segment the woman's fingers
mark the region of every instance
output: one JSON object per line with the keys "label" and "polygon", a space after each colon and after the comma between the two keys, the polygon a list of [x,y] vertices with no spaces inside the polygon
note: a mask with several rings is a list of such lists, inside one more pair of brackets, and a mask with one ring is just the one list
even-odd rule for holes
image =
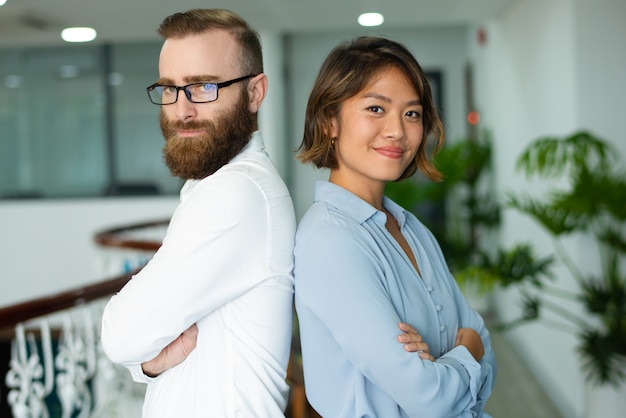
{"label": "woman's fingers", "polygon": [[404,333],[397,336],[398,341],[402,344],[405,351],[410,352],[414,352],[419,354],[421,358],[426,359],[434,360],[432,356],[430,356],[429,352],[429,348],[415,328],[405,323],[399,323],[398,326]]}

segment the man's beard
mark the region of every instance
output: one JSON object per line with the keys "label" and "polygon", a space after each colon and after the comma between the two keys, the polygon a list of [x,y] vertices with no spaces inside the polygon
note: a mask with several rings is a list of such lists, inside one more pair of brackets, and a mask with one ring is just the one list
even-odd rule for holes
{"label": "man's beard", "polygon": [[[248,96],[247,91],[243,90],[240,98],[234,106],[219,114],[212,120],[185,122],[168,120],[162,110],[160,116],[160,127],[166,142],[163,151],[165,162],[172,175],[185,179],[202,179],[212,174],[231,160],[247,145],[256,127],[256,114],[251,113],[248,108]],[[201,135],[192,137],[179,137],[176,132],[180,130],[197,130],[202,129],[206,132]]]}

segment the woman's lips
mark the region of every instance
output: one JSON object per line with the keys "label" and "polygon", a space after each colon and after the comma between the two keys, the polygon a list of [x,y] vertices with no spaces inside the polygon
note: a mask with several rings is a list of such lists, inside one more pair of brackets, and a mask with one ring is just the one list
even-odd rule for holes
{"label": "woman's lips", "polygon": [[399,147],[378,147],[380,148],[375,148],[375,151],[389,158],[397,159],[401,158],[404,152],[404,149]]}

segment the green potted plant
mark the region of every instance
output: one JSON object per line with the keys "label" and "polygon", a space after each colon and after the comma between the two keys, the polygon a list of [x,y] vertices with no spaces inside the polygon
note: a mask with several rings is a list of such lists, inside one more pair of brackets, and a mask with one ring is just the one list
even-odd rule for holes
{"label": "green potted plant", "polygon": [[[529,216],[546,230],[552,238],[555,256],[543,259],[539,270],[530,272],[517,280],[504,280],[505,286],[525,282],[530,284],[523,293],[523,308],[521,317],[505,325],[509,327],[540,319],[542,311],[551,311],[562,319],[577,336],[579,343],[577,348],[581,356],[583,367],[590,381],[601,385],[608,384],[618,385],[626,383],[626,250],[625,228],[626,214],[626,165],[617,152],[609,143],[587,132],[578,132],[566,137],[542,137],[530,144],[518,159],[517,167],[528,176],[538,176],[545,180],[567,180],[566,189],[554,190],[542,199],[529,196],[509,195],[507,205]],[[591,238],[599,253],[602,267],[593,274],[584,274],[562,243],[562,239],[573,234],[585,234]],[[559,261],[577,284],[577,290],[573,292],[554,287],[550,282],[550,270]],[[579,304],[582,314],[573,312],[563,300],[573,301]],[[492,269],[492,274],[499,275],[499,271]]]}

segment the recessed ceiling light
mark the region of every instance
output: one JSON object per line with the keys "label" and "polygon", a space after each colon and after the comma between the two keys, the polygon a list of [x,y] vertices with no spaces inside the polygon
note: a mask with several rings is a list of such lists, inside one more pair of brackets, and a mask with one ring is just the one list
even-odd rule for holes
{"label": "recessed ceiling light", "polygon": [[87,42],[91,41],[96,38],[96,32],[93,28],[85,27],[71,27],[63,30],[61,34],[62,39],[67,42]]}
{"label": "recessed ceiling light", "polygon": [[7,0],[0,0],[0,6],[4,5],[5,4]]}
{"label": "recessed ceiling light", "polygon": [[373,26],[379,26],[384,22],[384,18],[382,14],[378,13],[362,13],[358,18],[358,23],[362,26],[370,27]]}

